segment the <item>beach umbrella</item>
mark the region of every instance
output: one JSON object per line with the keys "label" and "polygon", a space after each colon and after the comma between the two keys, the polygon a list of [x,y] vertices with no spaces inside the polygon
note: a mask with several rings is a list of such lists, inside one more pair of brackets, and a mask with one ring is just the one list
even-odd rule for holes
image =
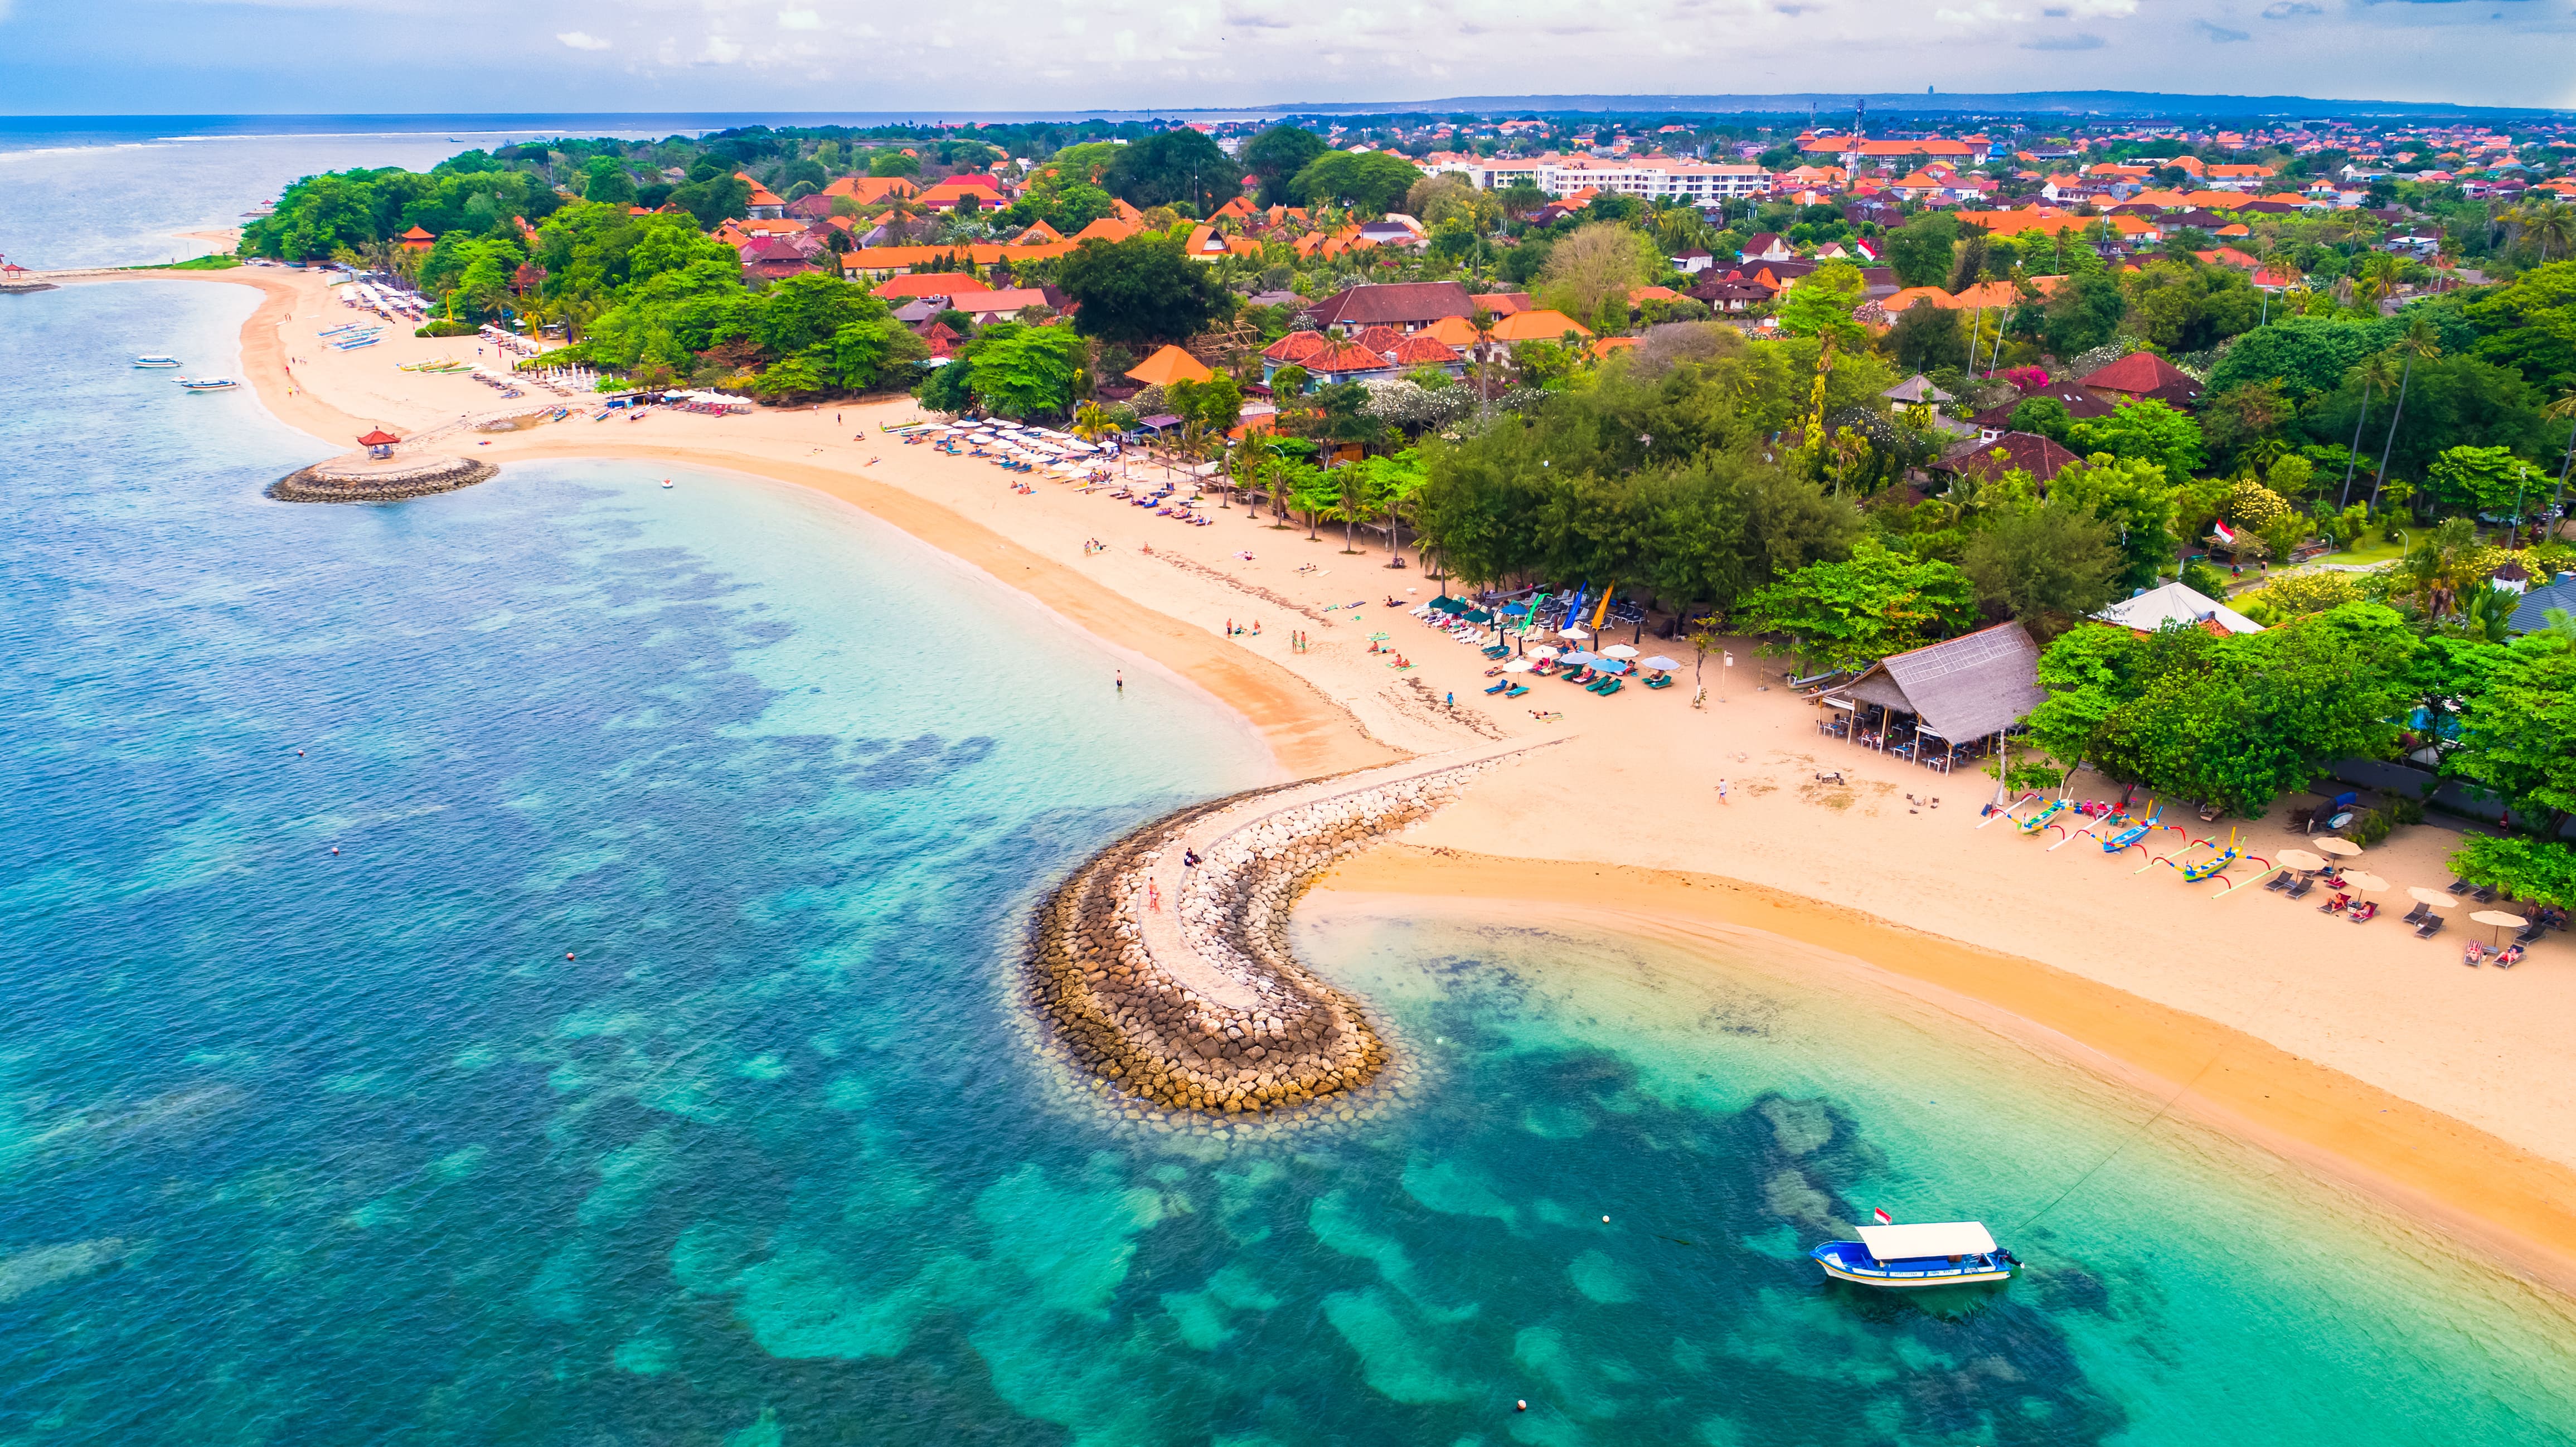
{"label": "beach umbrella", "polygon": [[1540,644],[1529,649],[1528,656],[1541,660],[1555,659],[1561,656],[1562,651],[1552,645]]}
{"label": "beach umbrella", "polygon": [[2344,887],[2353,890],[2372,893],[2384,891],[2389,887],[2388,881],[2374,874],[2360,871],[2347,871],[2344,876]]}
{"label": "beach umbrella", "polygon": [[2407,892],[2414,899],[2429,906],[2444,908],[2456,906],[2459,901],[2452,895],[2441,891],[2423,887],[2410,887]]}
{"label": "beach umbrella", "polygon": [[1628,671],[1630,665],[1624,661],[1612,659],[1603,661],[1597,665],[1602,672],[1614,674],[1623,674]]}
{"label": "beach umbrella", "polygon": [[2529,923],[2525,917],[2500,910],[2483,910],[2474,913],[2469,917],[2475,921],[2497,927],[2498,932],[2497,943],[2501,942],[2502,931],[2507,928],[2519,930]]}
{"label": "beach umbrella", "polygon": [[2284,867],[2310,872],[2323,869],[2327,862],[2319,855],[2301,849],[2285,849],[2278,852],[2277,860]]}
{"label": "beach umbrella", "polygon": [[1587,639],[1593,635],[1578,625],[1561,628],[1558,632],[1558,636],[1565,638],[1579,640]]}
{"label": "beach umbrella", "polygon": [[1526,673],[1536,666],[1534,661],[1525,657],[1513,659],[1503,665],[1504,671],[1508,673]]}
{"label": "beach umbrella", "polygon": [[1615,644],[1600,650],[1604,657],[1625,660],[1637,657],[1639,650],[1631,645]]}
{"label": "beach umbrella", "polygon": [[1680,666],[1677,661],[1658,655],[1640,660],[1638,666],[1644,669],[1667,672],[1677,671]]}
{"label": "beach umbrella", "polygon": [[2339,838],[2331,837],[2321,837],[2312,841],[2317,849],[2325,853],[2345,857],[2359,856],[2363,851],[2361,847]]}
{"label": "beach umbrella", "polygon": [[1589,665],[1600,661],[1598,655],[1578,649],[1561,655],[1560,662],[1570,665],[1579,666]]}
{"label": "beach umbrella", "polygon": [[1511,616],[1522,616],[1528,614],[1530,610],[1527,604],[1513,601],[1502,606],[1498,611],[1503,614]]}

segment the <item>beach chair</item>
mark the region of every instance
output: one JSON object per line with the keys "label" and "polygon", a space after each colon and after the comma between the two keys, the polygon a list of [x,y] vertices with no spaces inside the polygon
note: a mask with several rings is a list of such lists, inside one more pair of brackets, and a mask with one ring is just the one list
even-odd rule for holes
{"label": "beach chair", "polygon": [[1510,649],[1508,645],[1498,643],[1490,647],[1481,650],[1486,657],[1493,659],[1500,659],[1507,658],[1510,654]]}
{"label": "beach chair", "polygon": [[1615,675],[1604,680],[1602,684],[1590,690],[1605,698],[1621,691],[1624,685],[1622,679]]}
{"label": "beach chair", "polygon": [[2302,898],[2314,888],[2315,880],[2313,876],[2302,874],[2287,893],[2288,897],[2294,899]]}
{"label": "beach chair", "polygon": [[1509,685],[1504,682],[1499,682],[1481,691],[1488,695],[1497,695],[1505,692]]}
{"label": "beach chair", "polygon": [[2288,871],[2275,874],[2264,886],[2267,891],[2278,892],[2288,890],[2298,877]]}
{"label": "beach chair", "polygon": [[1505,691],[1504,698],[1517,698],[1525,694],[1529,691],[1526,686],[1514,684]]}
{"label": "beach chair", "polygon": [[1650,689],[1659,689],[1673,686],[1673,676],[1668,673],[1658,673],[1644,680],[1644,686]]}
{"label": "beach chair", "polygon": [[2415,934],[2419,939],[2429,939],[2441,932],[2447,923],[2447,917],[2435,913],[2416,927]]}
{"label": "beach chair", "polygon": [[2413,926],[2421,923],[2432,916],[2432,905],[2419,901],[2414,908],[2401,918],[2401,923],[2408,926]]}
{"label": "beach chair", "polygon": [[2379,913],[2380,907],[2376,902],[2365,901],[2353,906],[2347,913],[2347,919],[2357,924],[2367,923]]}

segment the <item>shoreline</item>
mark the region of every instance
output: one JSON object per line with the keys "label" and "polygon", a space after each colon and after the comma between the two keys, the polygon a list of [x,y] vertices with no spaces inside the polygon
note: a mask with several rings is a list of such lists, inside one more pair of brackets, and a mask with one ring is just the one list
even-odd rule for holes
{"label": "shoreline", "polygon": [[[1317,887],[1439,898],[1511,898],[1634,933],[1747,927],[1850,957],[1967,1020],[2009,1033],[2204,1117],[2279,1154],[2356,1185],[2559,1290],[2576,1294],[2576,1204],[2576,1169],[2465,1119],[2253,1032],[2257,1024],[2304,1043],[2281,998],[2289,978],[2236,1003],[2233,1023],[2201,1005],[2189,976],[2147,974],[2164,999],[2035,956],[2059,936],[2031,933],[2032,957],[1981,946],[1955,918],[1926,911],[1953,932],[1906,927],[1832,901],[1838,896],[1901,904],[1891,891],[1851,889],[1819,861],[1787,854],[1774,840],[1717,859],[1722,871],[1603,862],[1603,852],[1670,865],[1676,851],[1651,838],[1626,845],[1622,810],[1658,810],[1683,798],[1672,779],[1636,778],[1581,765],[1581,798],[1629,790],[1586,820],[1546,812],[1580,805],[1566,781],[1534,781],[1432,832],[1473,870],[1417,845],[1380,846],[1343,864]],[[1103,642],[1164,665],[1244,717],[1294,778],[1345,771],[1429,751],[1418,733],[1404,746],[1383,741],[1348,703],[1302,672],[1140,598],[968,517],[953,503],[859,471],[863,448],[820,463],[748,451],[765,436],[740,425],[723,442],[577,440],[546,432],[515,434],[486,453],[494,460],[632,458],[713,468],[822,492],[1021,592]],[[101,280],[188,280],[254,286],[264,298],[241,328],[242,368],[271,415],[320,439],[404,421],[358,418],[304,389],[288,367],[280,326],[318,284],[307,273],[135,273]],[[1950,845],[1936,874],[1954,883],[2005,836],[1980,836]],[[1567,857],[1561,861],[1455,853],[1498,838],[1527,838]],[[2499,1081],[2549,1061],[2490,1059],[2475,1063]],[[1877,819],[1877,801],[1827,803],[1826,808]],[[1556,830],[1536,833],[1512,809],[1537,810]],[[2417,1040],[2394,1052],[2398,1062],[2443,1046]],[[1745,814],[1766,802],[1739,783]],[[1609,831],[1610,843],[1577,837],[1582,826]],[[1964,779],[1950,786],[1965,801],[1981,786]],[[1564,898],[1573,878],[1584,880],[1584,899]],[[1829,839],[1847,857],[1871,848]],[[1901,813],[1875,830],[1910,829]],[[2200,905],[2174,901],[2149,906],[2180,912]],[[1262,533],[1263,551],[1292,535]],[[810,414],[781,413],[780,431]],[[852,408],[864,423],[882,408]],[[1336,585],[1374,594],[1376,583]],[[2358,943],[2382,949],[2385,932]]]}
{"label": "shoreline", "polygon": [[1546,919],[1691,950],[1743,931],[1820,951],[1894,989],[2159,1102],[2367,1194],[2400,1214],[2431,1224],[2492,1260],[2564,1294],[2576,1295],[2576,1171],[2241,1031],[2137,997],[2045,964],[1910,929],[1857,910],[1737,880],[1668,870],[1587,865],[1392,843],[1353,857],[1319,878],[1315,890],[1443,903],[1512,901],[1515,923]]}

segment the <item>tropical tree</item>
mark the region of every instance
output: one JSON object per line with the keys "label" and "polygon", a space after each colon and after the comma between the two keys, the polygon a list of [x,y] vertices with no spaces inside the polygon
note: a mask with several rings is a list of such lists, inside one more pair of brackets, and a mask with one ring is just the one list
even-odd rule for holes
{"label": "tropical tree", "polygon": [[1975,621],[1974,584],[1964,572],[1949,563],[1897,554],[1874,539],[1864,538],[1845,561],[1812,563],[1742,599],[1737,616],[1756,631],[1791,635],[1798,655],[1840,669],[1858,669],[1882,657],[1931,643]]}
{"label": "tropical tree", "polygon": [[2576,646],[2551,630],[2511,642],[2503,663],[2482,693],[2468,702],[2462,713],[2459,746],[2445,758],[2445,772],[2486,786],[2504,799],[2514,813],[2541,837],[2554,840],[2576,809]]}
{"label": "tropical tree", "polygon": [[2440,356],[2441,348],[2433,334],[2429,322],[2419,316],[2407,336],[2394,348],[2402,360],[2397,396],[2384,443],[2378,478],[2370,504],[2376,510],[2380,489],[2387,481],[2386,470],[2390,452],[2393,448],[2398,426],[2403,417],[2407,391],[2415,364],[2419,360],[2427,360]]}

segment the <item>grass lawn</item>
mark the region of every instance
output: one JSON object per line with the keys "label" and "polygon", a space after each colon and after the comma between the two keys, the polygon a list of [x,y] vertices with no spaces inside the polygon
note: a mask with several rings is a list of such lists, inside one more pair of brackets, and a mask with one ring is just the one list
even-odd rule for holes
{"label": "grass lawn", "polygon": [[2374,529],[2349,550],[2329,553],[2312,561],[2322,563],[2363,565],[2368,566],[2397,560],[2404,555],[2415,534],[2414,530],[2407,530],[2407,542],[2385,542]]}

